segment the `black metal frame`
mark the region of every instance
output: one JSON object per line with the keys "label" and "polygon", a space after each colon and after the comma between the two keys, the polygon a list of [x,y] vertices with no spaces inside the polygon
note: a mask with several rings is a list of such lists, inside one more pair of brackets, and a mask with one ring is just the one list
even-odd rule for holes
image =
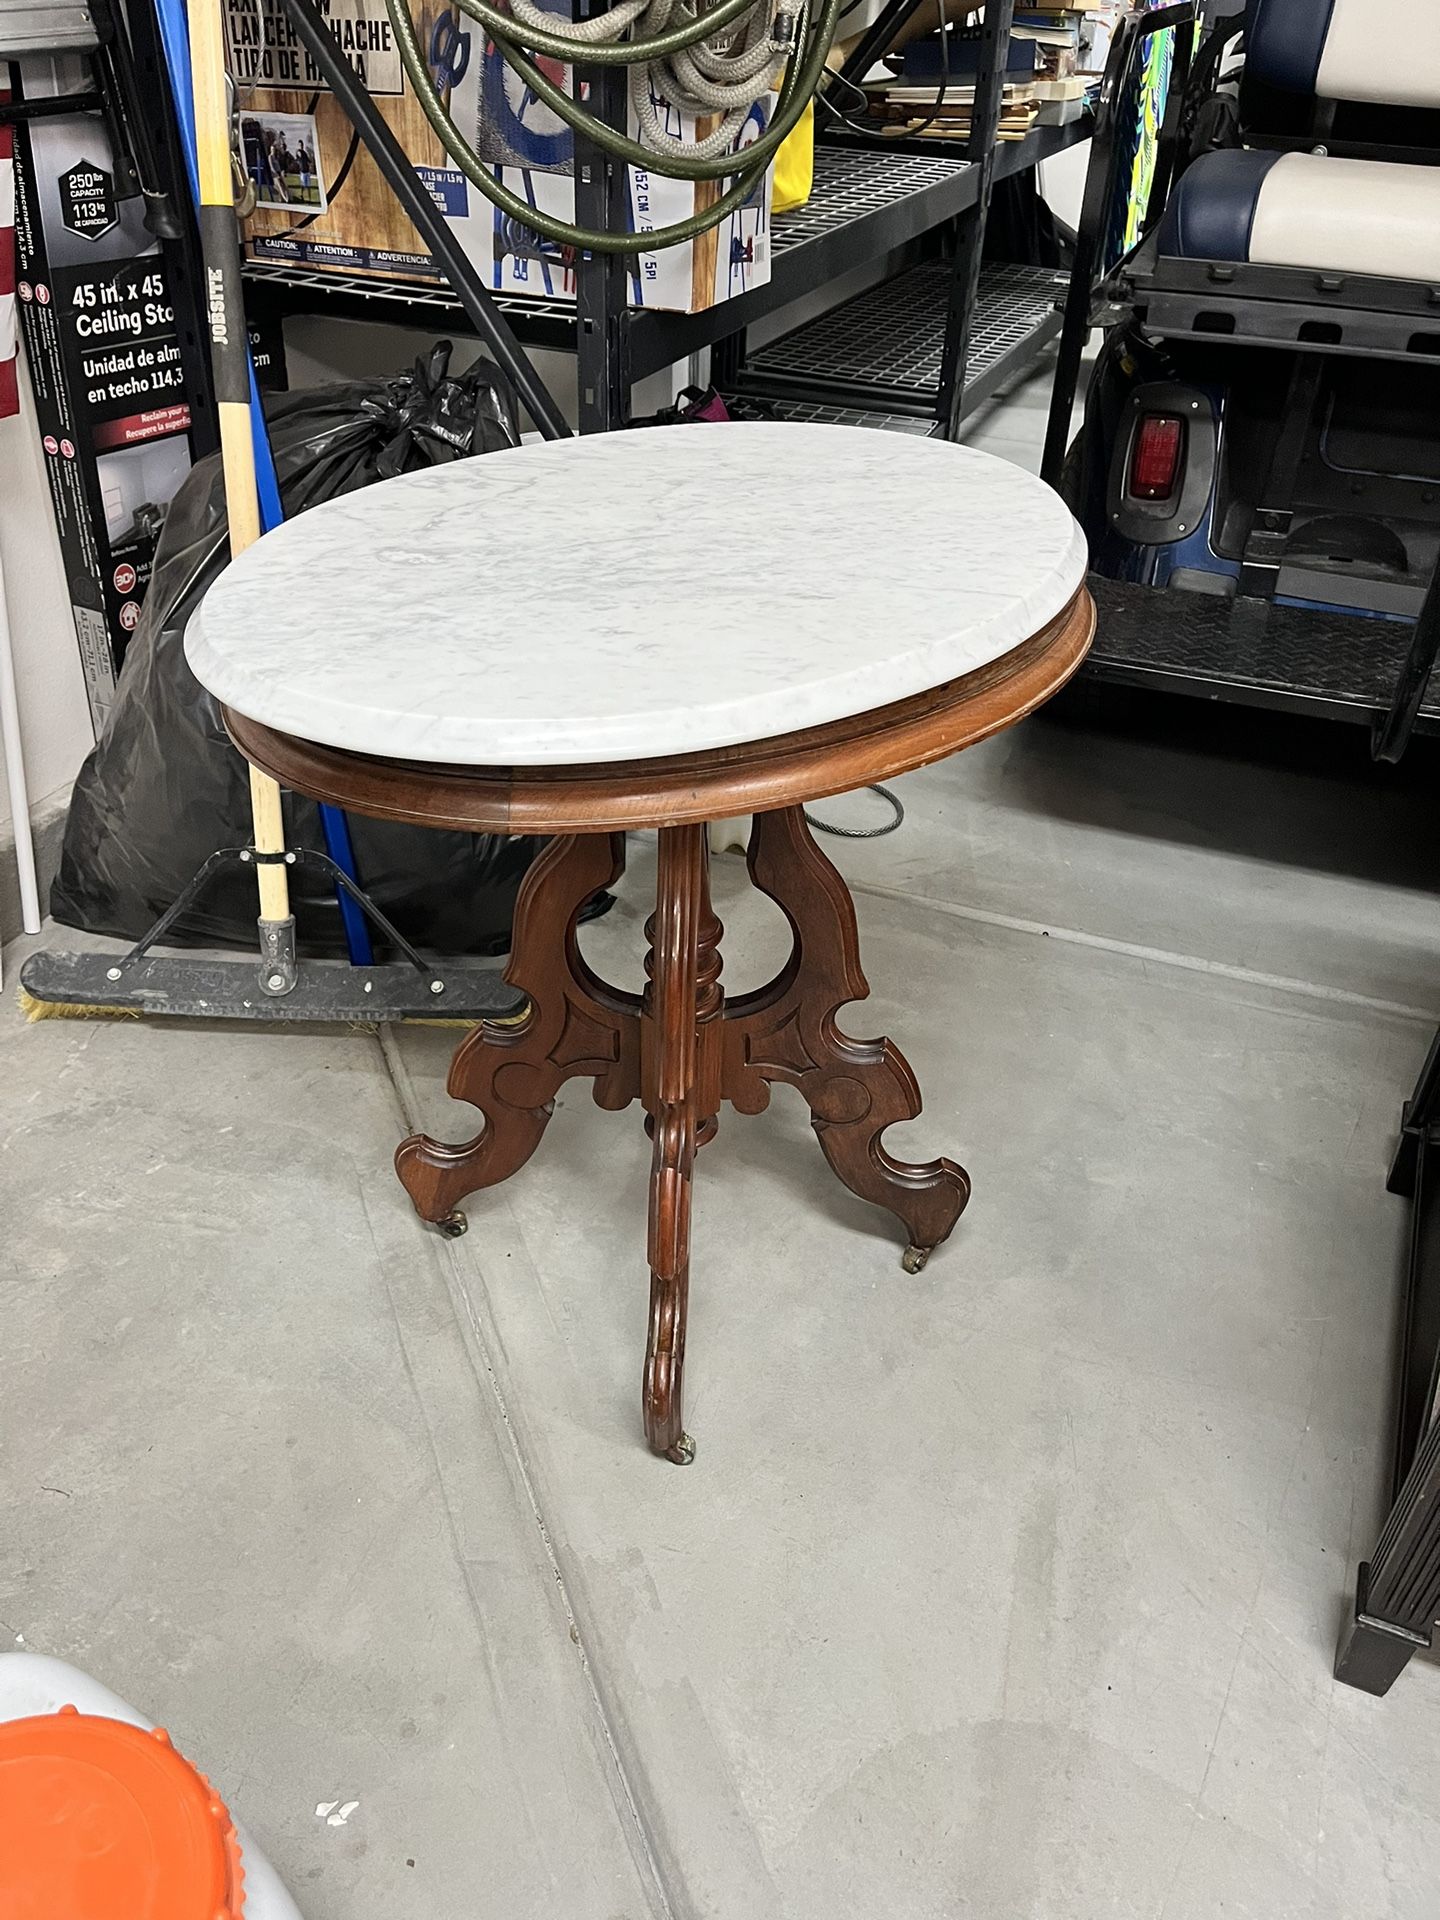
{"label": "black metal frame", "polygon": [[[967,187],[954,223],[949,259],[891,259],[892,275],[752,353],[740,342],[727,378],[746,400],[761,400],[783,417],[844,420],[911,431],[956,439],[963,419],[1033,361],[1060,329],[1059,298],[1062,280],[1050,270],[984,262],[984,243],[994,183],[1019,174],[1091,133],[1089,115],[1067,126],[1036,129],[1019,142],[997,141],[1014,0],[993,0],[984,17],[970,133],[964,149]],[[954,143],[868,132],[847,126],[832,133],[829,151],[954,156]],[[851,86],[924,0],[893,0],[856,47],[838,78]],[[985,352],[977,356],[971,346],[983,339]]]}
{"label": "black metal frame", "polygon": [[1401,1346],[1392,1508],[1370,1559],[1359,1567],[1354,1605],[1342,1631],[1335,1661],[1335,1678],[1372,1694],[1384,1695],[1416,1651],[1430,1649],[1440,1611],[1440,1422],[1434,1420],[1440,1391],[1440,1164],[1434,1157],[1440,1141],[1440,1038],[1437,1034],[1403,1115],[1401,1138],[1388,1183],[1390,1191],[1411,1197],[1412,1211],[1405,1308]]}
{"label": "black metal frame", "polygon": [[1015,0],[987,0],[966,157],[981,170],[975,204],[957,223],[949,302],[936,415],[943,437],[952,441],[958,437],[963,408],[971,319],[978,291],[986,229],[995,175],[997,139]]}
{"label": "black metal frame", "polygon": [[[968,331],[979,278],[985,227],[996,170],[996,138],[1014,0],[987,0],[971,130],[951,192],[916,197],[917,204],[883,217],[851,224],[807,246],[804,268],[787,273],[784,249],[772,246],[772,276],[767,286],[691,315],[627,307],[623,277],[612,263],[586,255],[577,264],[577,349],[581,432],[607,430],[626,423],[632,383],[710,345],[720,350],[722,365],[740,366],[746,357],[742,332],[756,320],[866,260],[868,239],[890,254],[954,215],[957,231],[941,378],[933,412],[948,437],[956,436],[964,400]],[[598,155],[588,158],[577,141],[577,209],[604,210],[612,224],[625,221],[624,170]],[[840,69],[843,83],[865,70],[926,0],[891,0]],[[612,95],[601,90],[602,109],[613,122],[625,112],[623,87]],[[893,138],[859,150],[905,152],[906,142]],[[597,76],[603,89],[615,84]]]}
{"label": "black metal frame", "polygon": [[[1101,287],[1119,263],[1103,262],[1101,252],[1116,197],[1119,114],[1129,97],[1136,57],[1154,33],[1194,24],[1200,15],[1201,0],[1177,0],[1176,4],[1125,17],[1118,23],[1101,87],[1071,271],[1041,471],[1048,484],[1058,487],[1069,439],[1070,424],[1084,351]],[[1145,221],[1146,235],[1165,202],[1178,162],[1184,99],[1194,51],[1192,34],[1177,34],[1166,113]],[[1224,21],[1213,31],[1233,34],[1233,24]]]}
{"label": "black metal frame", "polygon": [[[977,171],[953,144],[919,140],[875,142],[837,134],[816,145],[816,189],[807,207],[775,219],[772,229],[772,271],[769,283],[695,314],[632,307],[624,324],[632,382],[640,379],[712,345],[723,361],[730,341],[763,319],[855,269],[912,255],[924,238],[975,204]],[[276,261],[246,261],[247,300],[271,314],[318,313],[359,320],[404,322],[400,308],[448,329],[476,331],[453,289],[444,282],[392,281],[376,275],[345,276]],[[489,301],[524,347],[573,352],[577,344],[577,303],[531,295],[487,292]],[[1024,140],[1000,146],[994,171],[998,183],[1089,136],[1089,120],[1033,130]]]}
{"label": "black metal frame", "polygon": [[[629,256],[584,254],[576,262],[576,359],[579,427],[582,434],[622,428],[628,418],[633,377],[628,301]],[[629,225],[628,167],[577,132],[574,143],[576,224],[599,231],[622,231]],[[626,74],[613,68],[576,69],[576,86],[588,78],[591,106],[610,126],[627,126],[628,92]],[[579,0],[576,17],[587,18],[606,9],[595,0]]]}

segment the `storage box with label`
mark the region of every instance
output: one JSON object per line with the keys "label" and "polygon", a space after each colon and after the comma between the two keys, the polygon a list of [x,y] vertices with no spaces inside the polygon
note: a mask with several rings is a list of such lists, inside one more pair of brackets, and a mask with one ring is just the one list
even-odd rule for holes
{"label": "storage box with label", "polygon": [[[432,280],[440,277],[434,262],[294,34],[281,0],[224,0],[243,163],[257,203],[244,224],[246,250],[256,260],[278,260],[341,273]],[[327,18],[351,62],[486,284],[497,291],[574,299],[574,252],[497,209],[455,166],[438,141],[406,80],[383,0],[330,0]],[[423,4],[415,14],[418,40],[449,113],[500,182],[532,206],[564,221],[574,221],[573,133],[513,72],[476,24],[449,7]],[[632,304],[695,312],[769,280],[770,178],[768,171],[748,201],[715,228],[686,245],[635,256],[629,280]],[[679,181],[634,167],[628,169],[631,228],[639,233],[681,221],[719,197],[724,183]],[[653,95],[661,123],[684,139],[702,136],[716,123],[681,114]],[[768,95],[753,107],[741,138],[742,148],[765,130],[774,101]],[[549,59],[539,62],[556,84],[572,85],[569,68]]]}
{"label": "storage box with label", "polygon": [[[143,223],[144,201],[116,195],[116,161],[104,119],[92,111],[56,110],[19,122],[15,139],[16,304],[28,361],[41,447],[92,719],[98,733],[111,706],[118,667],[138,621],[164,510],[192,465],[191,400],[165,253]],[[92,82],[79,58],[29,58],[18,67],[23,98],[48,106],[71,95],[89,98]],[[9,475],[0,471],[0,503],[5,499]]]}

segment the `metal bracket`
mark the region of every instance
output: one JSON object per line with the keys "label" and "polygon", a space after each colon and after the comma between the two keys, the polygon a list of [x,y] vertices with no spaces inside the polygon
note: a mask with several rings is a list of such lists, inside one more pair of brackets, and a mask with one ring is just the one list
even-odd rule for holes
{"label": "metal bracket", "polygon": [[[250,846],[218,849],[210,855],[172,903],[133,947],[107,969],[106,978],[115,984],[123,981],[128,971],[140,963],[226,864],[284,864],[318,867],[353,900],[425,983],[428,993],[439,1001],[447,990],[443,970],[426,961],[370,898],[328,854],[301,847],[266,854]],[[260,941],[259,990],[275,998],[293,990],[297,980],[294,916],[282,921],[258,921]]]}
{"label": "metal bracket", "polygon": [[1245,545],[1237,586],[1238,595],[1247,598],[1272,599],[1284,559],[1293,517],[1291,510],[1264,509],[1256,514],[1255,523]]}

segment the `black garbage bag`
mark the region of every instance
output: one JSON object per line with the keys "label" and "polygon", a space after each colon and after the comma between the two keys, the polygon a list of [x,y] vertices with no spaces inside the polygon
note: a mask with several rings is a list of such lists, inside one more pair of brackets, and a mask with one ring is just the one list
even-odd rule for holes
{"label": "black garbage bag", "polygon": [[[229,560],[222,478],[217,455],[195,465],[168,509],[139,623],[127,649],[108,722],[76,780],[50,905],[57,922],[98,933],[137,939],[169,905],[215,847],[246,845],[251,837],[247,767],[225,733],[216,702],[187,667],[182,644],[188,617]],[[407,375],[267,396],[267,417],[286,516],[386,477],[519,443],[515,401],[499,371],[483,360],[458,377],[448,375],[449,342],[442,342]],[[410,942],[438,953],[486,955],[507,949],[516,892],[540,840],[436,830],[349,816],[359,882]],[[216,877],[166,941],[254,947],[257,906],[254,872],[238,868]],[[290,873],[301,951],[341,955],[346,949],[335,893],[322,872],[299,866]],[[318,807],[310,799],[285,795],[290,843],[324,850]]]}

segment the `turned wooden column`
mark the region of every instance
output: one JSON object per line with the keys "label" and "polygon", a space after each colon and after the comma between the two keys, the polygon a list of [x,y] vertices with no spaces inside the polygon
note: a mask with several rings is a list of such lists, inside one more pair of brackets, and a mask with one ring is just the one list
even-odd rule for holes
{"label": "turned wooden column", "polygon": [[716,1130],[720,1091],[717,1021],[722,1009],[720,941],[722,929],[710,906],[708,838],[704,826],[665,828],[659,833],[656,911],[647,923],[649,981],[642,1006],[641,1083],[653,1144],[648,1223],[648,1254],[651,1273],[650,1313],[643,1381],[644,1428],[653,1451],[686,1465],[694,1458],[694,1442],[683,1430],[682,1389],[689,1279],[692,1188],[696,1152]]}

